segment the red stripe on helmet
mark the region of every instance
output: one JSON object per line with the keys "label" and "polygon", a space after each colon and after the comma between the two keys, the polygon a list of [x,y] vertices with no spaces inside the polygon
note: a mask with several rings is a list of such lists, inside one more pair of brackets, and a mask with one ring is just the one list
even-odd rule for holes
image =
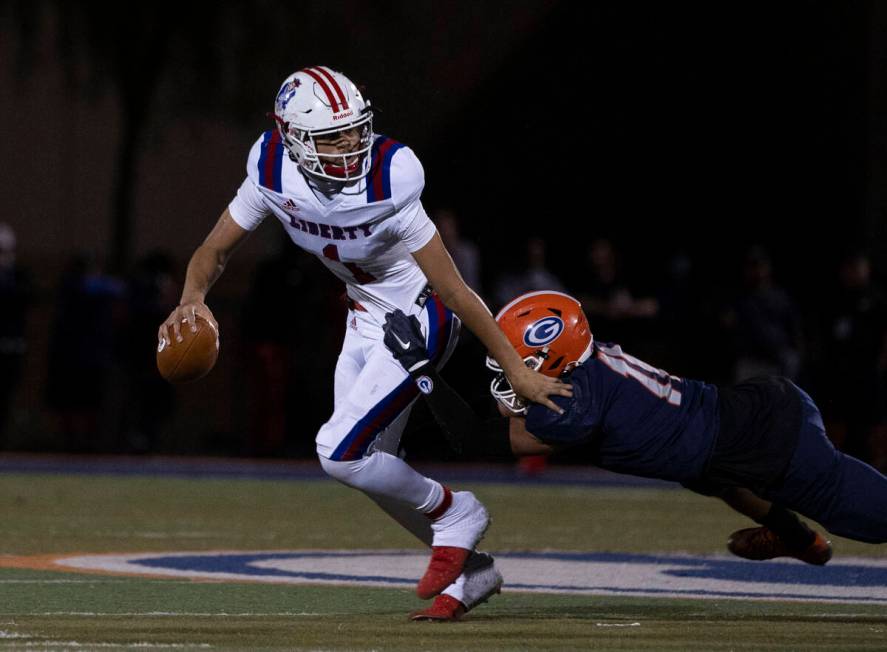
{"label": "red stripe on helmet", "polygon": [[338,95],[340,104],[343,111],[349,108],[345,94],[333,75],[331,71],[326,68],[318,66],[315,69],[324,75]]}
{"label": "red stripe on helmet", "polygon": [[311,69],[304,69],[302,72],[312,77],[315,81],[322,89],[326,95],[334,112],[340,111],[336,98],[329,87],[321,76]]}

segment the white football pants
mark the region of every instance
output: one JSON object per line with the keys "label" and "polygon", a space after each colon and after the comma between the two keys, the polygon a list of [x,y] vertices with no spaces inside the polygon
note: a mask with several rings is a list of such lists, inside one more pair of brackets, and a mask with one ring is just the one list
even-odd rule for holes
{"label": "white football pants", "polygon": [[[367,494],[402,525],[427,544],[431,541],[430,521],[421,514],[433,510],[441,501],[444,493],[440,484],[418,473],[398,457],[400,438],[418,392],[414,381],[384,345],[382,327],[366,311],[349,310],[344,344],[336,366],[334,413],[320,430],[316,439],[317,451],[323,468],[332,477]],[[430,358],[439,369],[449,358],[458,340],[459,320],[433,293],[421,309],[415,305],[416,314],[421,324]]]}

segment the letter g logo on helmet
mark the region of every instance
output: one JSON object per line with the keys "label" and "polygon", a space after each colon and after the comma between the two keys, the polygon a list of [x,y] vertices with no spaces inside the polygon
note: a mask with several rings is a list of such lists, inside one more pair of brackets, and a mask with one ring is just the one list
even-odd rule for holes
{"label": "letter g logo on helmet", "polygon": [[526,345],[532,347],[537,347],[549,344],[559,337],[564,329],[564,324],[561,318],[554,316],[550,316],[536,321],[527,328],[524,334],[523,340]]}

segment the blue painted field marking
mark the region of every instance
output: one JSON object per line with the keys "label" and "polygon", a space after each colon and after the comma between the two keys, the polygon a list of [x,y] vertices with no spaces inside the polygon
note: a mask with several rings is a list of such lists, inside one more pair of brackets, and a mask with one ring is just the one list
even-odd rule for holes
{"label": "blue painted field marking", "polygon": [[[829,601],[887,604],[887,558],[850,558],[834,561],[826,567],[810,566],[797,561],[751,562],[723,556],[565,552],[497,552],[497,562],[506,579],[506,590],[582,594],[662,597]],[[405,587],[414,584],[427,562],[427,553],[416,550],[358,550],[326,551],[298,550],[293,551],[168,553],[113,555],[85,555],[57,559],[58,569],[217,580]]]}

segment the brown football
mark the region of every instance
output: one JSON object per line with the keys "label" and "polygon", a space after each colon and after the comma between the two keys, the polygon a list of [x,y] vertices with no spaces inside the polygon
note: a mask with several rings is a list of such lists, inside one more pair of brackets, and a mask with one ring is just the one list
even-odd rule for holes
{"label": "brown football", "polygon": [[193,332],[184,319],[181,328],[182,341],[178,342],[173,338],[170,343],[159,342],[156,357],[158,370],[163,378],[172,383],[187,383],[203,377],[212,369],[217,360],[219,352],[219,340],[217,332],[211,324],[198,315],[196,321],[197,331]]}

